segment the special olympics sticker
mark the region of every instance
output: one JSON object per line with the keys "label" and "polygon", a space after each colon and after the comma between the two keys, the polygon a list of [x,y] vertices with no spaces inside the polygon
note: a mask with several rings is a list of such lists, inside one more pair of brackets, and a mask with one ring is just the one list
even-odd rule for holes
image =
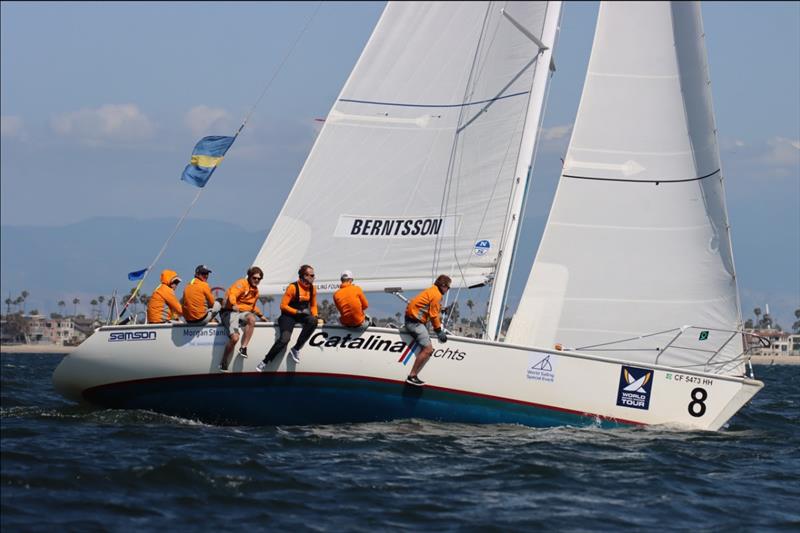
{"label": "special olympics sticker", "polygon": [[491,247],[490,240],[480,240],[475,243],[473,250],[473,253],[478,256],[482,256],[486,255],[489,251]]}

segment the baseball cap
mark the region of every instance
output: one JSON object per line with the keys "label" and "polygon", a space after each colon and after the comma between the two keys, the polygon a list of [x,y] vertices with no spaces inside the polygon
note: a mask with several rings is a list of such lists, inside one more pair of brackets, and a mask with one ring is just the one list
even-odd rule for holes
{"label": "baseball cap", "polygon": [[353,279],[353,275],[351,271],[347,270],[343,271],[340,277],[340,279]]}
{"label": "baseball cap", "polygon": [[200,264],[196,267],[195,271],[195,275],[199,274],[203,274],[210,273],[213,271],[210,268],[205,265]]}

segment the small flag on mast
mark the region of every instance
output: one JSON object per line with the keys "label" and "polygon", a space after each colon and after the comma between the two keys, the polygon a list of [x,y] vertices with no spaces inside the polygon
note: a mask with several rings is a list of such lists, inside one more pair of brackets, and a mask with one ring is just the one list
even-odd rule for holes
{"label": "small flag on mast", "polygon": [[128,278],[130,281],[134,281],[141,280],[144,276],[148,269],[146,268],[144,269],[128,273]]}
{"label": "small flag on mast", "polygon": [[236,137],[224,136],[209,136],[201,139],[194,148],[190,162],[183,171],[181,179],[197,187],[204,187],[234,141]]}

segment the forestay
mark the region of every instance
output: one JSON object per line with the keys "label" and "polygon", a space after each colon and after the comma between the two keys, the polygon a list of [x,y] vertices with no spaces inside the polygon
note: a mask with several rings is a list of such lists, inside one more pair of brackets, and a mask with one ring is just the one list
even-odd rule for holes
{"label": "forestay", "polygon": [[390,2],[329,115],[288,198],[254,262],[266,272],[261,291],[276,294],[295,278],[299,264],[307,263],[315,266],[320,291],[337,289],[341,270],[352,270],[364,290],[382,290],[387,287],[420,288],[429,285],[438,273],[449,273],[457,287],[485,283],[493,277],[515,183],[515,169],[534,76],[548,76],[548,64],[538,64],[539,46],[518,27],[538,38],[542,32],[546,2]]}
{"label": "forestay", "polygon": [[[740,328],[741,320],[712,106],[707,63],[699,4],[678,2],[616,3],[602,3],[581,102],[557,192],[534,266],[506,339],[511,342],[552,348],[556,342],[573,349],[595,346],[592,352],[650,364],[654,362],[728,374],[741,374],[744,366],[738,361],[728,362],[742,352],[741,336],[726,331]],[[661,356],[658,352],[674,337],[674,332],[620,344],[597,345],[685,325],[704,326],[685,335]],[[728,341],[724,349],[715,356],[715,350]]]}

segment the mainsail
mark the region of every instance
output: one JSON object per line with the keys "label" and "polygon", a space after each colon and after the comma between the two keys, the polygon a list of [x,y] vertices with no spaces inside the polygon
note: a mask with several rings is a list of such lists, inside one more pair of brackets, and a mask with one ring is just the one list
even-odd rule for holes
{"label": "mainsail", "polygon": [[449,273],[458,287],[491,282],[509,232],[508,215],[515,197],[525,185],[516,169],[535,79],[548,76],[550,59],[542,60],[541,39],[548,2],[390,2],[330,113],[291,192],[254,262],[266,272],[261,291],[276,294],[295,278],[298,266],[305,263],[315,266],[319,291],[337,289],[342,270],[353,270],[364,290],[383,290],[389,287],[412,289],[428,286],[438,273]]}
{"label": "mainsail", "polygon": [[[553,348],[556,343],[570,349],[596,347],[592,351],[647,364],[658,363],[728,374],[742,374],[742,363],[734,358],[742,352],[741,336],[731,332],[742,326],[711,98],[709,77],[699,3],[609,2],[601,5],[587,77],[558,189],[529,280],[506,338],[509,342]],[[614,342],[687,325],[702,326],[673,343],[671,351],[659,353],[674,337],[673,331],[620,344]]]}

